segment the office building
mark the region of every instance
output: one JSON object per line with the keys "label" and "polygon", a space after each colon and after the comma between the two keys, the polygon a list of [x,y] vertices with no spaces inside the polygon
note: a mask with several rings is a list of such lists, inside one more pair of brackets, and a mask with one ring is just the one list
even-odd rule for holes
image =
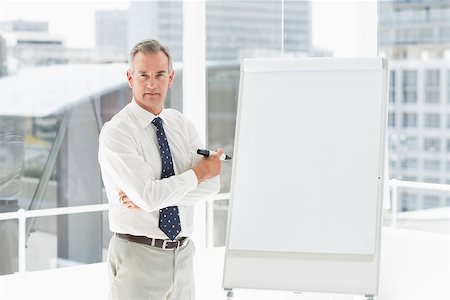
{"label": "office building", "polygon": [[[450,2],[437,0],[431,1],[397,1],[381,2],[380,19],[380,27],[381,51],[390,61],[389,128],[390,160],[390,177],[403,180],[433,183],[450,184],[450,136],[449,132],[450,122]],[[399,196],[399,209],[404,211],[437,207],[450,205],[450,197],[445,193],[421,191],[410,189],[401,189]]]}
{"label": "office building", "polygon": [[[244,57],[267,55],[279,56],[281,49],[281,2],[273,1],[207,1],[205,5],[206,23],[206,55],[208,60],[234,60]],[[128,45],[129,49],[137,42],[146,38],[156,38],[168,45],[174,57],[174,61],[181,60],[182,54],[182,31],[183,11],[182,2],[165,2],[161,1],[149,2],[142,2],[136,1],[130,3],[129,14],[129,24]],[[284,20],[284,47],[286,53],[309,53],[311,49],[311,4],[306,1],[285,1]]]}
{"label": "office building", "polygon": [[168,47],[171,52],[174,62],[181,61],[183,52],[182,44],[183,42],[182,34],[183,22],[183,3],[180,1],[130,1],[128,25],[128,49],[130,49],[138,42],[144,39],[155,39],[159,40]]}
{"label": "office building", "polygon": [[129,15],[127,10],[110,10],[108,11],[96,11],[95,16],[95,28],[96,32],[95,39],[96,56],[98,61],[116,61],[123,62],[127,61],[128,47],[127,41],[128,27],[128,17]]}
{"label": "office building", "polygon": [[414,59],[419,58],[424,55],[432,59],[441,59],[449,49],[450,45],[450,5],[449,1],[443,0],[422,0],[418,1],[404,0],[398,0],[394,1],[380,1],[380,45],[386,56],[392,59]]}
{"label": "office building", "polygon": [[[233,60],[245,57],[266,56],[279,56],[281,52],[282,39],[282,9],[281,2],[273,1],[207,1],[206,6],[206,16],[207,60]],[[284,8],[284,47],[285,53],[309,53],[311,49],[311,4],[306,1],[286,1]]]}
{"label": "office building", "polygon": [[62,36],[49,33],[47,22],[17,20],[13,21],[0,22],[0,33],[5,41],[7,52],[7,64],[9,73],[13,73],[20,69],[34,66],[67,63],[66,55],[64,52],[65,46],[65,42]]}

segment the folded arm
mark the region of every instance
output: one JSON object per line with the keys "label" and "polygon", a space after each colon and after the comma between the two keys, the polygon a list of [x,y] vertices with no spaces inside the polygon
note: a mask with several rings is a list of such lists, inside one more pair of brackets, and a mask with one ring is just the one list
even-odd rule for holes
{"label": "folded arm", "polygon": [[190,169],[183,173],[162,179],[156,179],[151,167],[137,151],[133,141],[123,132],[105,125],[100,135],[99,142],[99,152],[98,157],[102,172],[107,172],[120,190],[124,192],[137,206],[146,211],[154,211],[169,206],[175,205],[189,193],[197,188],[199,182],[194,170]]}

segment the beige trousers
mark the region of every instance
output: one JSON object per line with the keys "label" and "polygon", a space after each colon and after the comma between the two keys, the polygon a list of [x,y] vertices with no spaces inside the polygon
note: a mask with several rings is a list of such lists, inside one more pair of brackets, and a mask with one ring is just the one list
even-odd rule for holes
{"label": "beige trousers", "polygon": [[132,242],[113,236],[110,242],[108,253],[108,267],[110,278],[110,300],[193,300],[195,297],[194,274],[193,269],[193,259],[195,247],[191,239],[187,245],[175,250],[166,250],[139,243]]}

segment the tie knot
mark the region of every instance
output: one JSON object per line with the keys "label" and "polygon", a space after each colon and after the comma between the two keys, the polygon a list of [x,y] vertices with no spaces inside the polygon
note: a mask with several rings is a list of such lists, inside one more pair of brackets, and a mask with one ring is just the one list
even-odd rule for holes
{"label": "tie knot", "polygon": [[153,119],[152,124],[156,126],[157,128],[161,128],[162,126],[162,119],[159,117],[157,117]]}

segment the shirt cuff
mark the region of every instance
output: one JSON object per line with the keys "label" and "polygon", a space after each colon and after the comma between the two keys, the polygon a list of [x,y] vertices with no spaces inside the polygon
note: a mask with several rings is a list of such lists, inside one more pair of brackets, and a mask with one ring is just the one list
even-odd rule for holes
{"label": "shirt cuff", "polygon": [[198,186],[198,179],[193,169],[190,169],[182,174],[183,177],[186,182],[186,184],[189,188],[188,187],[189,191],[191,191],[195,190]]}

